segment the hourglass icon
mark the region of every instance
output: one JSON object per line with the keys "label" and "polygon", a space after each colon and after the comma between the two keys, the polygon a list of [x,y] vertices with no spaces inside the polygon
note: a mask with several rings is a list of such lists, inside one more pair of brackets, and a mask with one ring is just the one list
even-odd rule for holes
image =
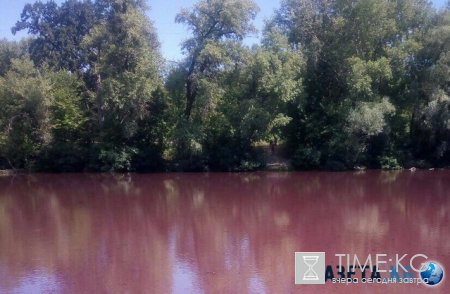
{"label": "hourglass icon", "polygon": [[304,273],[303,280],[312,281],[319,280],[318,274],[313,270],[314,265],[317,263],[319,256],[303,256],[303,260],[306,265],[308,266],[308,270]]}
{"label": "hourglass icon", "polygon": [[295,284],[325,284],[325,252],[295,252]]}

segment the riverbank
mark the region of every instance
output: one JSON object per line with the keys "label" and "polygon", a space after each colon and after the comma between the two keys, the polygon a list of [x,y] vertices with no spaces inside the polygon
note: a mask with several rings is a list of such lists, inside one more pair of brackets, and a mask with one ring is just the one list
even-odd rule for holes
{"label": "riverbank", "polygon": [[17,171],[13,170],[0,170],[0,176],[8,176],[18,173]]}

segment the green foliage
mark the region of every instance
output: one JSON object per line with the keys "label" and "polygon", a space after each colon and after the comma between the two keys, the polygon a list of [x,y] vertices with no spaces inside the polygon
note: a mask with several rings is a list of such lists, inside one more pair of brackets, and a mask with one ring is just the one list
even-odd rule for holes
{"label": "green foliage", "polygon": [[99,20],[95,12],[99,8],[93,2],[89,1],[67,0],[59,6],[53,1],[48,1],[45,3],[40,1],[33,4],[26,4],[21,15],[21,18],[12,29],[13,34],[22,30],[27,30],[28,33],[36,37],[32,39],[28,49],[32,60],[38,65],[46,64],[59,70],[64,69],[72,72],[81,71],[87,66],[88,56],[88,52],[80,49],[83,38],[93,27]]}
{"label": "green foliage", "polygon": [[321,152],[310,147],[301,147],[297,149],[293,155],[292,160],[292,164],[294,168],[301,169],[319,169],[321,166],[320,160],[321,158]]}
{"label": "green foliage", "polygon": [[[412,125],[419,109],[423,107],[419,85],[423,79],[423,70],[421,62],[427,60],[418,57],[433,17],[433,12],[427,2],[419,0],[389,1],[362,0],[358,1],[337,1],[319,0],[315,1],[293,0],[284,0],[271,22],[281,33],[287,37],[292,47],[301,49],[306,59],[306,69],[304,87],[306,100],[294,103],[289,116],[293,118],[287,130],[288,140],[292,156],[298,160],[296,166],[310,166],[312,161],[314,165],[323,168],[353,168],[357,166],[379,167],[377,158],[383,154],[390,154],[394,150],[404,154],[398,158],[407,158],[414,138],[409,132],[419,129]],[[316,150],[321,159],[311,160],[309,150]]]}
{"label": "green foliage", "polygon": [[192,9],[187,9],[183,8],[180,13],[176,16],[175,21],[186,25],[193,35],[182,43],[182,49],[186,55],[186,105],[184,114],[188,118],[190,117],[193,105],[196,99],[199,88],[198,77],[204,76],[214,72],[220,66],[221,62],[220,44],[223,39],[242,41],[246,34],[257,31],[251,23],[255,17],[259,9],[252,0],[230,0],[228,1],[216,0],[207,1],[201,0],[192,7]]}
{"label": "green foliage", "polygon": [[175,22],[186,24],[188,28],[192,32],[193,38],[184,42],[183,49],[190,51],[193,44],[198,45],[204,39],[219,40],[223,38],[230,38],[242,40],[245,35],[256,30],[251,22],[256,16],[259,9],[253,1],[247,0],[241,1],[233,0],[225,1],[213,0],[209,1],[201,0],[191,9],[182,8],[180,13],[175,18]]}
{"label": "green foliage", "polygon": [[23,59],[13,59],[11,62],[11,69],[7,72],[5,76],[0,78],[0,125],[0,152],[1,156],[5,157],[11,166],[15,168],[32,168],[37,154],[42,146],[49,143],[52,140],[50,108],[53,102],[53,98],[50,89],[50,81],[46,73],[35,68],[31,60],[27,57]]}
{"label": "green foliage", "polygon": [[267,156],[258,146],[262,142],[277,141],[287,145],[292,166],[298,169],[319,169],[340,170],[349,169],[448,166],[450,161],[450,10],[434,11],[426,0],[379,1],[283,0],[271,19],[266,20],[261,43],[250,48],[243,44],[243,38],[256,31],[252,23],[259,9],[252,0],[200,0],[190,8],[181,10],[174,20],[186,26],[189,36],[180,46],[185,56],[179,63],[164,64],[155,28],[146,13],[148,7],[145,0],[67,0],[59,5],[52,1],[27,4],[12,32],[25,30],[33,36],[18,43],[0,39],[0,167],[69,172],[88,170],[113,171],[245,171],[265,168]]}
{"label": "green foliage", "polygon": [[71,142],[59,142],[44,146],[43,146],[36,158],[36,162],[33,169],[40,171],[57,172],[79,172],[84,171],[87,169],[89,162],[89,158],[88,149],[75,145]]}
{"label": "green foliage", "polygon": [[157,148],[151,147],[147,147],[145,148],[141,148],[137,150],[137,153],[133,154],[131,162],[131,168],[129,169],[139,172],[147,172],[166,171],[166,164],[162,157],[160,152]]}
{"label": "green foliage", "polygon": [[88,75],[95,80],[95,85],[88,85],[91,106],[96,126],[99,131],[100,140],[112,140],[119,144],[123,144],[138,132],[138,119],[144,119],[148,112],[154,93],[161,85],[162,81],[159,71],[161,58],[159,52],[159,44],[152,23],[145,14],[147,8],[143,1],[108,1],[103,8],[105,15],[105,20],[98,22],[83,39],[82,47],[90,54]]}
{"label": "green foliage", "polygon": [[95,168],[102,171],[132,171],[133,169],[132,163],[133,157],[138,154],[138,150],[135,148],[127,146],[106,146],[99,150]]}
{"label": "green foliage", "polygon": [[0,39],[0,77],[5,76],[7,72],[11,69],[13,59],[23,58],[27,51],[29,44],[30,39],[24,39],[18,42],[13,41],[9,41],[5,39]]}
{"label": "green foliage", "polygon": [[67,72],[60,71],[49,74],[50,85],[53,102],[49,107],[50,113],[50,120],[52,139],[40,149],[36,157],[34,169],[55,172],[55,171],[70,172],[81,171],[85,170],[89,161],[88,151],[87,136],[88,131],[87,124],[89,118],[86,112],[82,108],[80,89],[80,84],[76,76]]}
{"label": "green foliage", "polygon": [[378,158],[378,159],[380,166],[383,169],[392,169],[397,170],[402,168],[398,162],[396,158],[388,156],[382,156]]}
{"label": "green foliage", "polygon": [[356,108],[351,109],[347,117],[349,131],[353,134],[361,136],[367,136],[367,137],[376,135],[382,132],[386,124],[385,116],[388,114],[392,114],[395,110],[394,106],[393,106],[386,97],[381,102],[377,103],[369,102],[359,102]]}
{"label": "green foliage", "polygon": [[87,113],[82,109],[81,92],[81,85],[77,78],[72,74],[63,71],[54,73],[51,77],[52,85],[51,84],[54,102],[50,107],[52,115],[53,138],[55,142],[69,142],[78,143],[82,138],[88,118]]}

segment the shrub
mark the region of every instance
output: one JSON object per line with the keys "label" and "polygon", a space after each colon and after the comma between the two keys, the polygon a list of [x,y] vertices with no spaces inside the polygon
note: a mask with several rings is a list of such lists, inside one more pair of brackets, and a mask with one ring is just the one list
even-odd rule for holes
{"label": "shrub", "polygon": [[143,150],[139,150],[132,159],[132,169],[141,172],[149,172],[164,171],[166,167],[163,159],[160,155],[154,148],[148,148]]}
{"label": "shrub", "polygon": [[391,156],[379,156],[378,159],[379,165],[380,165],[382,169],[394,169],[399,170],[397,169],[402,169],[402,165],[401,167],[397,160],[397,159]]}
{"label": "shrub", "polygon": [[73,146],[73,144],[67,143],[58,144],[47,146],[43,148],[37,157],[35,169],[39,171],[62,172],[76,172],[83,171],[87,165],[88,161],[88,154],[87,150],[79,147]]}
{"label": "shrub", "polygon": [[133,171],[132,161],[133,157],[138,154],[138,150],[135,148],[127,146],[115,147],[110,148],[100,149],[98,155],[95,169],[98,169],[102,171]]}
{"label": "shrub", "polygon": [[301,169],[315,169],[319,168],[320,164],[321,152],[311,147],[307,146],[308,147],[300,146],[295,152],[292,158],[292,164],[294,168]]}

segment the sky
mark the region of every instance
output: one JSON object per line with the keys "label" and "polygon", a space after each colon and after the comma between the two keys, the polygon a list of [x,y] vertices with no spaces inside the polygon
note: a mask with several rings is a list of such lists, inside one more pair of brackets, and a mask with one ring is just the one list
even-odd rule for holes
{"label": "sky", "polygon": [[[161,50],[164,57],[168,60],[178,60],[182,58],[180,46],[181,41],[188,37],[188,33],[185,27],[181,24],[176,24],[174,20],[176,15],[182,7],[190,8],[198,0],[171,0],[157,1],[147,0],[152,9],[147,13],[152,21],[153,20],[161,45]],[[6,38],[12,40],[17,40],[26,35],[23,31],[15,36],[11,34],[11,27],[20,19],[20,15],[25,4],[34,2],[34,0],[0,0],[0,38]],[[255,25],[260,31],[263,26],[264,20],[270,17],[273,13],[274,9],[278,8],[279,4],[279,0],[254,0],[261,9],[254,22]],[[260,42],[260,34],[247,37],[245,43],[249,45]],[[440,8],[445,5],[446,0],[433,0],[434,7]],[[54,0],[59,4],[65,0]]]}

